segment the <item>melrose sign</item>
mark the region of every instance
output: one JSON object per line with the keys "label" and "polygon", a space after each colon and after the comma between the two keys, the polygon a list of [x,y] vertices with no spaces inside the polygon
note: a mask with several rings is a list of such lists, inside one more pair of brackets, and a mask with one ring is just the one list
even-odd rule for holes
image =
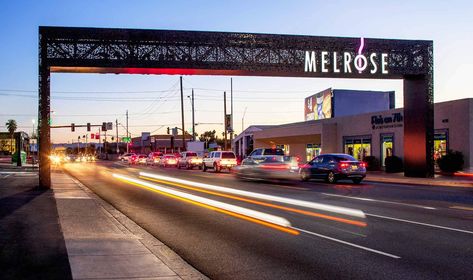
{"label": "melrose sign", "polygon": [[317,52],[315,51],[306,51],[305,54],[304,72],[339,73],[344,73],[346,74],[354,72],[363,73],[368,70],[370,74],[389,74],[388,69],[388,53],[377,53],[375,52],[367,54],[363,54],[364,42],[364,38],[360,38],[360,46],[356,55],[350,52],[343,52],[343,53],[324,51]]}

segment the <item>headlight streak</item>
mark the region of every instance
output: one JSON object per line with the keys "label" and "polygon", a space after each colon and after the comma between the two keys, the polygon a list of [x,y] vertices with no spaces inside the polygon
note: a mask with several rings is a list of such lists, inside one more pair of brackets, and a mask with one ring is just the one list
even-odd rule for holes
{"label": "headlight streak", "polygon": [[284,218],[253,210],[217,201],[205,198],[160,186],[144,181],[117,174],[112,174],[112,176],[127,183],[148,189],[173,198],[177,199],[226,214],[272,228],[291,234],[296,235],[300,234],[299,231],[293,229],[290,222]]}
{"label": "headlight streak", "polygon": [[353,225],[362,227],[366,227],[368,225],[364,222],[342,218],[337,217],[318,213],[307,211],[294,208],[282,206],[264,202],[259,201],[245,198],[232,195],[224,194],[212,191],[210,191],[177,183],[169,182],[162,180],[154,179],[142,176],[139,177],[146,180],[153,181],[158,183],[169,184],[175,186],[197,191],[214,195],[219,196],[250,203],[291,212],[320,218],[335,221]]}
{"label": "headlight streak", "polygon": [[360,210],[347,208],[343,207],[335,206],[312,202],[293,199],[257,193],[224,187],[212,185],[169,177],[145,172],[139,172],[140,176],[146,177],[172,182],[188,185],[201,188],[208,189],[225,193],[229,193],[263,200],[267,200],[277,202],[309,208],[330,212],[351,216],[362,218],[366,218],[364,212]]}

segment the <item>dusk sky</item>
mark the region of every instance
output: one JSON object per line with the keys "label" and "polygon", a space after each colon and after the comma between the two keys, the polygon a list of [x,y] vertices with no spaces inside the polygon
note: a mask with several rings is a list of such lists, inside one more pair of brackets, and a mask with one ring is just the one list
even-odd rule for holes
{"label": "dusk sky", "polygon": [[[30,133],[37,114],[38,60],[38,26],[103,27],[264,33],[377,38],[434,40],[434,101],[438,102],[473,97],[473,93],[469,89],[473,64],[472,50],[473,46],[473,3],[469,1],[399,1],[383,2],[382,6],[379,1],[153,1],[0,1],[0,131],[6,131],[5,122],[9,119],[16,119],[20,130]],[[51,74],[53,125],[113,122],[117,119],[121,124],[125,125],[125,110],[130,112],[129,124],[132,136],[138,136],[143,132],[165,134],[167,126],[180,126],[180,107],[179,76],[157,75]],[[402,107],[402,80],[364,80],[263,77],[240,77],[233,77],[234,103],[234,130],[241,133],[243,113],[246,107],[245,126],[257,124],[275,124],[303,121],[303,102],[305,97],[327,88],[377,90],[394,90],[396,94],[396,107]],[[230,92],[230,76],[184,76],[185,97],[195,88],[196,123],[201,123],[195,128],[199,134],[210,129],[223,130],[223,125],[213,124],[223,122],[223,91]],[[86,133],[85,129],[72,133],[66,129],[52,130],[52,142],[66,142]],[[185,98],[186,129],[191,127],[190,100]],[[125,134],[121,126],[119,135]]]}

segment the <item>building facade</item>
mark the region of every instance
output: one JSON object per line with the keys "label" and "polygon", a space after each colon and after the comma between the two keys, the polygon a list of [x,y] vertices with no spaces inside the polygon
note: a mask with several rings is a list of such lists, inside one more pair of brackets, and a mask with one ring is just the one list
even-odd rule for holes
{"label": "building facade", "polygon": [[[404,151],[404,115],[403,108],[383,111],[311,121],[301,122],[267,127],[251,131],[253,143],[253,148],[270,147],[279,147],[284,149],[287,154],[300,157],[303,162],[309,161],[315,156],[321,153],[330,153],[334,152],[350,154],[360,160],[367,156],[375,156],[384,166],[384,160],[387,156],[394,155],[404,159],[405,153],[413,153],[417,151]],[[435,157],[443,156],[448,150],[459,151],[463,153],[465,161],[465,169],[471,169],[473,165],[473,98],[438,103],[434,104],[434,141]],[[240,136],[250,133],[245,130]]]}

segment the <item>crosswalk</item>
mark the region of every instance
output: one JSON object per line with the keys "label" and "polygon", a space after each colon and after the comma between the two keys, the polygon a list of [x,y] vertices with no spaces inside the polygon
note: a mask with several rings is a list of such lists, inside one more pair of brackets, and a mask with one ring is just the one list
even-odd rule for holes
{"label": "crosswalk", "polygon": [[39,173],[35,172],[19,171],[0,171],[0,179],[4,179],[10,177],[37,177]]}

